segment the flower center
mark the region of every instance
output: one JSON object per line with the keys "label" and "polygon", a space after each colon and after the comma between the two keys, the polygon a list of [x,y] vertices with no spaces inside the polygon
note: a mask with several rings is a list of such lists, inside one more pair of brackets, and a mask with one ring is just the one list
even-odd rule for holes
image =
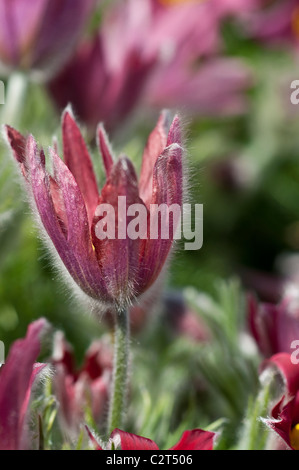
{"label": "flower center", "polygon": [[290,433],[290,441],[291,445],[295,450],[299,450],[299,423],[292,428],[292,429]]}

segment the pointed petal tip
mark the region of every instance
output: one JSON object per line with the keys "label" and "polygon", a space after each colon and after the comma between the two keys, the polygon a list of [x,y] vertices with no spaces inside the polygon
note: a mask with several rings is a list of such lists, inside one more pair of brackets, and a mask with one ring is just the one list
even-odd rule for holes
{"label": "pointed petal tip", "polygon": [[181,147],[182,145],[182,139],[183,141],[182,134],[182,127],[180,115],[176,114],[173,120],[168,134],[167,145],[168,146],[174,143],[178,143]]}
{"label": "pointed petal tip", "polygon": [[97,450],[103,450],[103,449],[97,441],[96,439],[87,425],[84,426],[90,440],[96,451]]}
{"label": "pointed petal tip", "polygon": [[119,158],[114,164],[112,171],[113,176],[119,175],[120,176],[125,174],[127,178],[132,177],[134,180],[134,182],[137,181],[137,177],[134,165],[131,161],[125,154],[121,154]]}
{"label": "pointed petal tip", "polygon": [[75,116],[72,105],[69,103],[66,107],[62,113],[62,122],[64,122],[66,118],[72,118],[70,119],[75,120]]}
{"label": "pointed petal tip", "polygon": [[25,164],[25,157],[26,143],[27,139],[24,136],[11,126],[4,124],[1,129],[3,138],[7,145],[12,151],[13,156],[19,164]]}
{"label": "pointed petal tip", "polygon": [[115,160],[111,145],[109,139],[108,135],[104,127],[103,121],[99,125],[98,124],[96,137],[97,141],[97,145],[100,153],[102,157],[106,173],[106,176],[109,177],[111,171]]}

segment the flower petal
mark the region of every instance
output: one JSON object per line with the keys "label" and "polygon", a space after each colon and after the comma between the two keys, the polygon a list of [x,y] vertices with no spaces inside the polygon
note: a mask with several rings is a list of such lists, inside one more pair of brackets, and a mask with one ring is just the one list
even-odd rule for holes
{"label": "flower petal", "polygon": [[0,52],[1,60],[10,65],[17,65],[18,61],[25,58],[28,53],[35,36],[39,29],[40,24],[40,19],[42,18],[49,0],[33,0],[29,3],[22,0],[4,1],[0,1]]}
{"label": "flower petal", "polygon": [[182,130],[180,118],[177,114],[174,118],[169,131],[167,141],[167,146],[169,146],[173,144],[177,144],[182,147]]}
{"label": "flower petal", "polygon": [[[183,149],[177,144],[173,144],[166,148],[155,164],[153,180],[153,191],[151,205],[159,206],[165,204],[169,207],[174,204],[178,205],[181,209],[183,200],[183,168],[182,163]],[[173,243],[173,240],[176,228],[172,223],[174,219],[170,212],[169,223],[169,239],[161,239],[161,233],[159,233],[158,239],[151,239],[151,235],[149,229],[150,224],[148,224],[148,239],[143,241],[140,253],[140,268],[139,275],[140,289],[148,288],[156,280],[162,269],[165,263]],[[156,209],[150,211],[152,219],[156,213]]]}
{"label": "flower petal", "polygon": [[156,162],[158,158],[162,153],[166,146],[167,140],[167,133],[166,128],[167,124],[168,116],[167,112],[162,112],[155,128],[150,135],[146,146],[143,155],[139,186],[140,196],[147,206],[149,205],[152,195],[152,190],[153,170]]}
{"label": "flower petal", "polygon": [[34,369],[34,364],[40,352],[40,337],[47,325],[46,320],[42,319],[31,324],[28,328],[26,338],[16,341],[11,348],[7,361],[0,373],[0,450],[18,450],[27,449],[29,445],[27,433],[28,429],[25,420],[28,408],[33,383],[38,374],[46,365],[40,364]]}
{"label": "flower petal", "polygon": [[182,436],[179,442],[173,447],[169,450],[213,450],[214,442],[216,435],[215,433],[201,430],[202,429],[197,429],[190,431],[185,431]]}
{"label": "flower petal", "polygon": [[13,155],[15,159],[19,165],[23,176],[27,179],[26,151],[26,138],[21,134],[13,128],[9,126],[4,126],[3,128],[6,139],[9,146],[11,147]]}
{"label": "flower petal", "polygon": [[282,375],[285,384],[287,388],[288,395],[292,397],[295,396],[299,389],[299,364],[293,364],[291,360],[291,355],[287,353],[278,353],[270,358],[269,360],[265,360],[260,368],[263,370],[268,367],[273,367],[277,368]]}
{"label": "flower petal", "polygon": [[97,441],[91,432],[87,425],[85,425],[85,428],[89,437],[89,438],[91,441],[96,451],[97,450],[104,450],[98,443]]}
{"label": "flower petal", "polygon": [[65,163],[73,175],[80,189],[86,205],[90,225],[91,225],[98,200],[99,195],[98,190],[97,183],[93,169],[92,162],[87,148],[80,130],[70,112],[66,111],[63,117],[62,127],[63,137],[64,159]]}
{"label": "flower petal", "polygon": [[111,435],[111,439],[114,443],[117,448],[120,444],[121,450],[159,450],[159,449],[155,442],[149,439],[119,430],[120,429],[115,429]]}
{"label": "flower petal", "polygon": [[[92,229],[93,243],[102,274],[107,284],[108,291],[118,304],[123,306],[130,299],[134,296],[134,282],[138,267],[138,257],[141,240],[132,240],[127,235],[127,210],[130,205],[137,203],[145,207],[139,197],[137,179],[133,164],[126,158],[122,156],[114,166],[106,183],[102,191],[99,203],[99,207],[103,204],[108,204],[114,211],[113,223],[115,222],[114,233],[115,239],[100,239],[97,230],[97,225],[102,217],[97,215],[95,216]],[[124,197],[124,207],[119,207],[119,197]]]}
{"label": "flower petal", "polygon": [[8,142],[13,151],[13,155],[17,162],[21,164],[25,164],[26,138],[16,130],[10,126],[6,125],[5,127],[4,125],[4,132]]}
{"label": "flower petal", "polygon": [[42,70],[46,69],[51,76],[56,73],[72,53],[80,37],[93,8],[94,8],[96,0],[46,0],[46,9],[39,19],[39,27],[38,34],[35,39],[34,46],[31,51],[31,58],[32,66]]}
{"label": "flower petal", "polygon": [[102,124],[100,124],[98,128],[97,136],[98,142],[98,146],[101,153],[106,173],[107,178],[108,178],[113,167],[114,163],[114,159],[108,137]]}
{"label": "flower petal", "polygon": [[[29,169],[30,179],[30,185],[38,212],[44,227],[62,260],[70,274],[77,283],[87,294],[100,300],[101,296],[105,298],[106,292],[96,259],[93,253],[90,237],[87,238],[87,233],[86,224],[88,227],[86,212],[83,200],[79,189],[76,185],[75,180],[66,166],[59,158],[53,158],[57,180],[63,180],[63,185],[59,185],[65,205],[68,224],[68,228],[67,239],[62,229],[52,200],[50,178],[43,163],[44,157],[40,155],[34,138],[31,135],[28,139],[26,152]],[[75,201],[78,206],[74,205]],[[80,215],[78,213],[80,207]],[[76,242],[80,239],[80,243]]]}
{"label": "flower petal", "polygon": [[71,257],[76,260],[76,272],[75,276],[80,280],[78,283],[89,295],[104,299],[107,295],[105,283],[101,275],[92,244],[91,239],[85,204],[78,186],[71,172],[55,152],[51,150],[55,177],[59,186],[64,204],[68,227],[67,241],[68,251]]}

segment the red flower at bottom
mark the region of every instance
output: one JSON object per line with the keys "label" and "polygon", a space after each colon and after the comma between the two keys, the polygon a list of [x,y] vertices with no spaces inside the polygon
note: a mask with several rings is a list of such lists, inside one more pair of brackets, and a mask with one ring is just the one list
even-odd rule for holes
{"label": "red flower at bottom", "polygon": [[[116,429],[111,434],[109,443],[106,450],[111,450],[112,443],[115,449],[124,450],[159,450],[159,448],[155,442],[147,438],[143,437]],[[216,434],[212,432],[204,431],[200,429],[196,429],[189,431],[185,431],[178,443],[168,450],[176,450],[180,451],[187,450],[213,450]],[[96,450],[104,450],[100,444],[96,441],[95,437],[91,434],[90,430],[86,427],[89,436]]]}
{"label": "red flower at bottom", "polygon": [[299,450],[299,364],[292,363],[291,356],[286,353],[281,353],[273,356],[263,364],[262,369],[263,370],[268,367],[271,367],[275,369],[281,374],[285,387],[284,394],[272,409],[270,418],[265,421],[269,428],[275,431],[290,449]]}

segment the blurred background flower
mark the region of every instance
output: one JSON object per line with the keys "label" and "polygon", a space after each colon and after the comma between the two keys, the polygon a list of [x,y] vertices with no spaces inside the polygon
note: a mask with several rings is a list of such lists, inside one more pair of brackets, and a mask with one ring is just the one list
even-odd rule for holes
{"label": "blurred background flower", "polygon": [[23,0],[1,0],[0,5],[0,68],[8,74],[14,70],[21,70],[46,76],[53,75],[70,55],[80,37],[97,0],[35,0],[29,3]]}

